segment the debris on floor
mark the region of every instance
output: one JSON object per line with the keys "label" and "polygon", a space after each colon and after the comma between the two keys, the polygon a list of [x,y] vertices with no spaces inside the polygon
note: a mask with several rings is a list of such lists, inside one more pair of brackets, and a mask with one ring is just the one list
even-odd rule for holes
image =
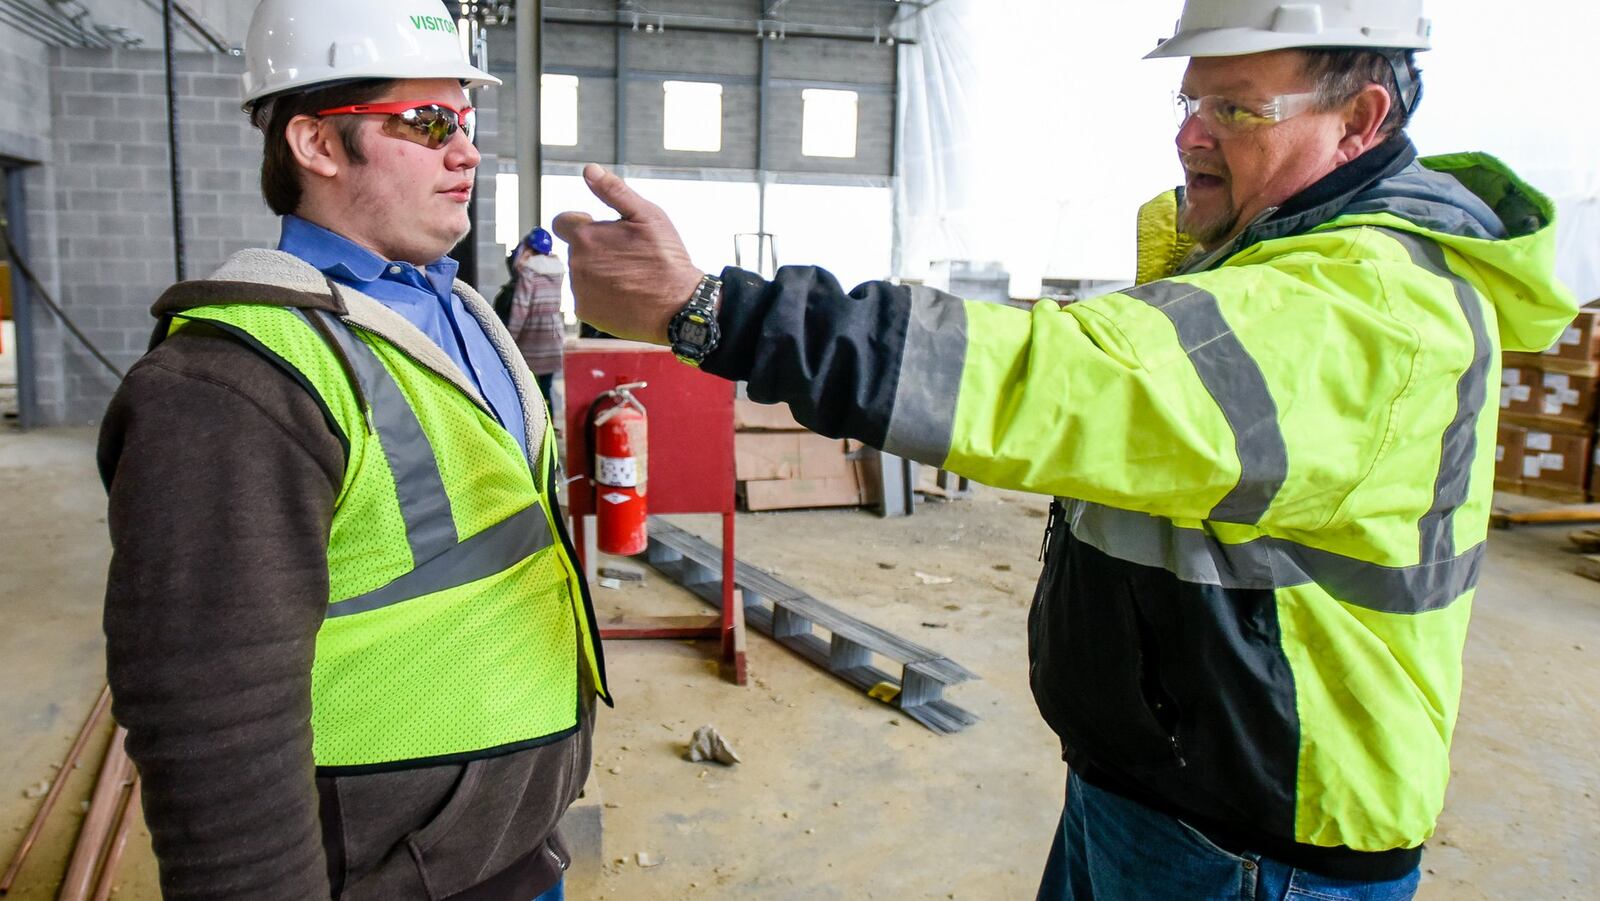
{"label": "debris on floor", "polygon": [[914,575],[925,585],[939,585],[950,584],[954,582],[953,578],[934,575],[918,571],[914,571]]}
{"label": "debris on floor", "polygon": [[609,566],[598,567],[597,573],[599,577],[620,582],[641,583],[645,581],[645,575],[642,571]]}
{"label": "debris on floor", "polygon": [[730,766],[740,763],[741,759],[728,741],[712,725],[705,725],[696,730],[688,750],[688,758],[692,763],[711,760]]}

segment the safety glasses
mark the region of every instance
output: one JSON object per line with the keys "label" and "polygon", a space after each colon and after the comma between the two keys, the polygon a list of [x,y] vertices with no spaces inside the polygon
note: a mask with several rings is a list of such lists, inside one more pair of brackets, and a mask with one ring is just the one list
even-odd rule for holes
{"label": "safety glasses", "polygon": [[1179,128],[1183,127],[1192,117],[1197,117],[1214,137],[1227,137],[1277,123],[1301,114],[1315,107],[1320,96],[1317,92],[1278,95],[1261,104],[1243,104],[1220,95],[1193,97],[1180,93],[1173,93],[1174,112]]}
{"label": "safety glasses", "polygon": [[476,113],[473,107],[456,108],[436,102],[395,101],[380,103],[357,104],[318,111],[318,118],[336,115],[387,115],[382,127],[383,134],[417,143],[433,150],[446,145],[459,128],[470,140],[475,132]]}

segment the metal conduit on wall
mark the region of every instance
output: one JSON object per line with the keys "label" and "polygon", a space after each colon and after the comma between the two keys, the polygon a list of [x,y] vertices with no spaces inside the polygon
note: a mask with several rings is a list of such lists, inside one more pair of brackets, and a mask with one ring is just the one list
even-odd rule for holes
{"label": "metal conduit on wall", "polygon": [[[8,25],[27,36],[52,46],[109,49],[140,46],[144,41],[122,26],[103,26],[95,23],[87,11],[75,19],[64,15],[61,10],[42,0],[0,0],[0,25]],[[206,24],[196,13],[181,2],[173,2],[171,6],[180,28],[199,48],[225,53],[235,52],[224,37]],[[166,0],[143,0],[144,6],[165,16]]]}
{"label": "metal conduit on wall", "polygon": [[6,22],[43,42],[57,46],[77,46],[110,49],[114,43],[101,34],[83,28],[75,21],[64,16],[60,12],[41,3],[28,0],[0,0],[0,14]]}
{"label": "metal conduit on wall", "polygon": [[740,19],[679,13],[652,12],[638,6],[613,12],[609,11],[547,6],[543,22],[549,24],[604,25],[631,30],[670,30],[747,35],[772,33],[782,37],[803,37],[872,42],[876,43],[903,42],[902,38],[891,33],[892,20],[879,27],[820,25],[764,16],[748,19]]}

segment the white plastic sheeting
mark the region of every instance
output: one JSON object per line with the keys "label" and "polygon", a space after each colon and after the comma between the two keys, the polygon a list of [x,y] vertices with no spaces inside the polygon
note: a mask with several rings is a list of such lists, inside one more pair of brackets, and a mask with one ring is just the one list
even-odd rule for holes
{"label": "white plastic sheeting", "polygon": [[[1054,0],[944,0],[920,14],[915,43],[901,49],[900,182],[896,197],[896,273],[924,278],[935,260],[998,260],[1011,272],[1013,296],[1037,296],[1042,277],[1118,280],[1133,277],[1134,219],[1139,204],[1180,182],[1169,97],[1182,77],[1183,61],[1143,61],[1141,57],[1174,27],[1180,0],[1151,0],[1136,4],[1061,3]],[[1421,54],[1426,96],[1410,132],[1424,155],[1475,149],[1497,155],[1558,203],[1559,273],[1583,299],[1600,296],[1600,115],[1596,115],[1594,43],[1600,32],[1600,5],[1588,0],[1530,0],[1516,4],[1478,0],[1434,0],[1435,50]]]}

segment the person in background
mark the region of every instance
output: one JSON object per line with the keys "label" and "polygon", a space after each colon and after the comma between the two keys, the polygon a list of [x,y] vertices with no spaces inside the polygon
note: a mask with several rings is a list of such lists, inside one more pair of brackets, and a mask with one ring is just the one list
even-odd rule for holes
{"label": "person in background", "polygon": [[547,404],[552,403],[551,393],[554,375],[561,368],[564,337],[564,324],[560,306],[561,289],[566,270],[559,256],[552,253],[552,237],[546,229],[535,227],[519,245],[511,261],[514,288],[505,318],[506,325],[523,357],[534,375]]}

